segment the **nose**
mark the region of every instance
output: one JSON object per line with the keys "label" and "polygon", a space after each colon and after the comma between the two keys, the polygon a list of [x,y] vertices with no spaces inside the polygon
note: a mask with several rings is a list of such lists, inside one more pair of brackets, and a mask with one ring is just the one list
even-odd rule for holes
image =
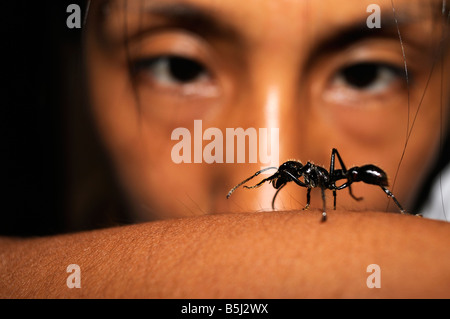
{"label": "nose", "polygon": [[[299,146],[299,136],[292,133],[298,125],[297,117],[298,111],[297,77],[292,68],[274,60],[268,65],[267,59],[264,59],[264,69],[255,67],[251,81],[251,90],[246,96],[243,103],[251,106],[247,114],[242,114],[244,125],[258,128],[258,163],[246,165],[233,165],[229,173],[229,178],[235,182],[234,186],[266,167],[277,167],[294,154]],[[228,205],[233,211],[238,208],[246,210],[272,210],[272,199],[276,191],[269,179],[257,188],[251,189],[246,189],[242,186],[237,189],[229,199],[233,204]],[[277,172],[275,168],[260,173],[243,185],[254,186]],[[280,209],[287,208],[286,197],[279,193],[275,207]]]}

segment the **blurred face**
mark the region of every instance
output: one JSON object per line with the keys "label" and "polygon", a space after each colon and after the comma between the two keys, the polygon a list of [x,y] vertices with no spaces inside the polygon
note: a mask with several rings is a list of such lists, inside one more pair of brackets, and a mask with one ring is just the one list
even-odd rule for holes
{"label": "blurred face", "polygon": [[[367,164],[379,166],[387,173],[392,183],[407,143],[393,192],[405,207],[409,206],[437,154],[442,120],[448,116],[449,67],[447,50],[441,58],[438,49],[444,30],[438,1],[395,0],[395,20],[391,0],[377,1],[381,12],[368,20],[380,18],[382,28],[369,28],[367,21],[373,11],[366,12],[371,1],[248,0],[244,1],[166,0],[118,1],[95,1],[90,12],[87,36],[87,57],[92,108],[101,135],[125,189],[134,205],[137,220],[227,212],[269,210],[275,190],[269,183],[252,190],[238,189],[228,201],[225,194],[235,185],[265,166],[258,153],[256,162],[250,159],[255,141],[248,138],[244,148],[247,154],[243,163],[238,163],[239,144],[228,148],[227,129],[255,128],[257,142],[263,138],[260,129],[279,128],[277,142],[279,165],[290,159],[314,163],[329,169],[332,148],[338,149],[347,168]],[[352,187],[355,195],[365,197],[361,202],[354,201],[345,190],[338,191],[337,207],[353,210],[386,210],[388,198],[378,187],[356,182]],[[279,209],[300,209],[306,204],[306,189],[291,183],[279,193],[275,206]],[[311,195],[311,208],[322,208],[320,189],[314,189]],[[332,209],[332,192],[327,190],[328,211]],[[252,186],[268,175],[260,175],[248,183]],[[405,54],[409,78],[405,80]],[[400,42],[397,27],[401,33],[403,48]],[[389,210],[397,210],[391,203]]]}

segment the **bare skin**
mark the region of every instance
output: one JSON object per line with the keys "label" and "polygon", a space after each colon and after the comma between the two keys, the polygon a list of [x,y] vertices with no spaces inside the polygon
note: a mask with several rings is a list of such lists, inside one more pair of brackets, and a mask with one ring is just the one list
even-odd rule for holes
{"label": "bare skin", "polygon": [[[450,247],[450,224],[416,217],[389,213],[371,213],[331,212],[327,223],[320,223],[320,211],[247,214],[223,214],[170,220],[48,238],[22,240],[0,239],[0,297],[5,298],[240,298],[450,298]],[[81,289],[66,288],[67,266],[74,263],[81,267]],[[368,275],[367,266],[371,264],[379,264],[381,271],[381,288],[368,289],[366,282]]]}

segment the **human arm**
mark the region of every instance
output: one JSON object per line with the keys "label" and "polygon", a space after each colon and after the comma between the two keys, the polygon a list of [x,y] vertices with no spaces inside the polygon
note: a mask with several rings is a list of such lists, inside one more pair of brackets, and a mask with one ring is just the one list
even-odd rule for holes
{"label": "human arm", "polygon": [[[450,224],[416,217],[390,213],[372,213],[330,212],[328,222],[320,223],[320,211],[305,212],[279,212],[236,214],[222,214],[170,220],[52,237],[29,239],[0,239],[0,297],[5,298],[242,298],[333,298],[450,297]],[[81,288],[69,289],[66,284],[67,276],[66,267],[71,264],[79,264],[81,272]],[[381,270],[381,288],[368,288],[366,282],[368,275],[367,266],[371,264],[378,264]]]}

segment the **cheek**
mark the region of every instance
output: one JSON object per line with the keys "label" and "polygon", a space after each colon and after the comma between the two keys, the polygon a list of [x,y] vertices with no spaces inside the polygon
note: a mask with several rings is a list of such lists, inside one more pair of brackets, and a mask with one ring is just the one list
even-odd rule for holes
{"label": "cheek", "polygon": [[[304,140],[304,153],[309,153],[311,157],[303,160],[314,159],[315,162],[329,170],[331,157],[331,148],[337,148],[347,169],[354,166],[360,166],[366,164],[373,164],[385,170],[388,175],[390,187],[392,186],[405,144],[406,132],[405,107],[399,103],[396,112],[382,108],[364,109],[355,110],[347,109],[335,110],[331,109],[323,110],[320,106],[312,107],[305,128],[306,136]],[[401,164],[393,192],[403,206],[409,207],[410,199],[415,196],[436,152],[437,130],[430,128],[437,119],[436,114],[430,117],[422,117],[416,121],[414,130],[416,137],[411,137],[405,156]],[[364,197],[363,201],[357,202],[349,195],[348,188],[337,192],[337,206],[349,209],[385,211],[389,200],[384,193],[378,186],[368,185],[362,182],[352,184],[353,193],[358,197]],[[320,192],[315,191],[312,196],[315,203],[321,204]],[[333,200],[331,191],[327,191],[327,205],[330,210]],[[342,168],[336,156],[335,161],[335,168]],[[397,211],[395,206],[391,203],[388,210]],[[341,185],[344,181],[337,183]]]}
{"label": "cheek", "polygon": [[[303,153],[307,153],[319,164],[329,169],[330,155],[333,146],[338,149],[347,167],[366,164],[373,164],[382,168],[388,174],[390,187],[394,187],[393,191],[395,195],[405,207],[410,207],[420,190],[424,179],[429,172],[438,154],[440,135],[440,131],[445,132],[446,119],[448,118],[448,103],[444,103],[441,110],[441,89],[442,85],[440,76],[434,76],[428,86],[423,81],[411,87],[410,109],[408,111],[408,100],[406,96],[400,96],[371,105],[367,103],[350,107],[345,107],[330,103],[312,103],[308,117],[308,121],[304,123],[305,132]],[[352,187],[357,196],[364,196],[364,201],[357,203],[353,201],[346,190],[338,192],[338,204],[342,203],[370,209],[386,209],[387,199],[384,193],[377,187],[356,182]],[[312,101],[320,101],[319,93],[313,91]],[[405,145],[408,124],[410,133],[406,150]],[[444,92],[443,101],[449,101],[448,92]],[[395,210],[395,206],[391,204],[389,210]],[[426,94],[422,95],[426,87]],[[339,166],[337,159],[335,165]]]}
{"label": "cheek", "polygon": [[128,196],[136,214],[136,221],[144,221],[153,218],[162,218],[190,214],[197,214],[204,209],[203,205],[208,198],[198,185],[208,185],[207,176],[202,165],[176,165],[171,158],[171,152],[175,141],[171,140],[172,125],[155,120],[150,117],[143,117],[139,105],[139,101],[136,97],[126,71],[115,63],[108,63],[107,59],[97,57],[94,51],[90,56],[90,72],[89,76],[92,111],[99,133],[105,147],[111,158],[123,188]]}
{"label": "cheek", "polygon": [[138,115],[136,101],[133,95],[132,87],[125,68],[118,63],[118,57],[106,56],[93,40],[88,37],[88,48],[87,63],[90,98],[93,116],[97,127],[107,149],[111,152],[118,149],[126,148],[134,138],[136,140],[136,129],[138,122]]}

